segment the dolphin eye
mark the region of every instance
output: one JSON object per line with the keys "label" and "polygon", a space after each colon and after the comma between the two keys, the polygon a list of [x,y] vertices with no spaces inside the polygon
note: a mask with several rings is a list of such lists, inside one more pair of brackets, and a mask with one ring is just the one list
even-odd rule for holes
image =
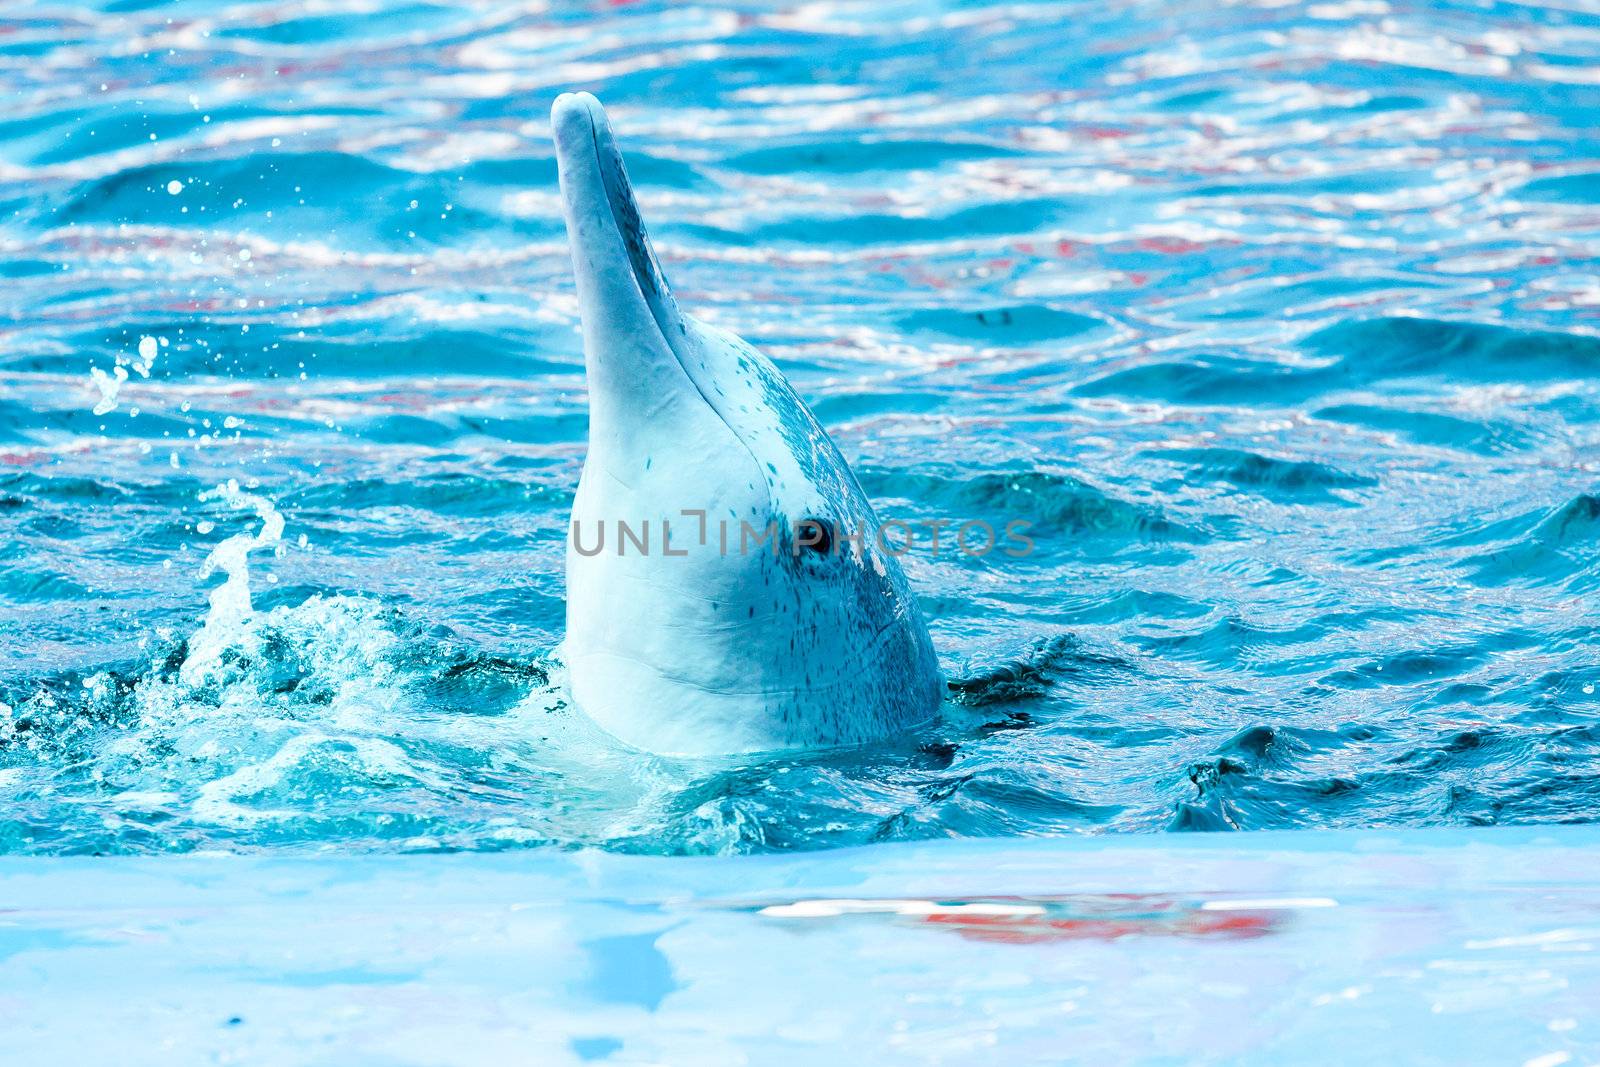
{"label": "dolphin eye", "polygon": [[796,522],[795,529],[797,546],[822,555],[831,553],[834,542],[834,531],[831,523],[825,519],[810,517]]}

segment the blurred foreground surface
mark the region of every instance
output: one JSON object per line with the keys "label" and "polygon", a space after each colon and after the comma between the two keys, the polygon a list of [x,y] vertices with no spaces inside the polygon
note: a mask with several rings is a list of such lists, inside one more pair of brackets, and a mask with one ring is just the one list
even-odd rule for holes
{"label": "blurred foreground surface", "polygon": [[908,844],[794,857],[668,858],[542,851],[500,856],[317,858],[173,857],[0,861],[0,997],[8,1025],[0,1063],[436,1065],[499,1063],[722,1064],[1502,1064],[1550,1067],[1600,1058],[1600,834],[1586,827],[1356,834],[1336,832]]}

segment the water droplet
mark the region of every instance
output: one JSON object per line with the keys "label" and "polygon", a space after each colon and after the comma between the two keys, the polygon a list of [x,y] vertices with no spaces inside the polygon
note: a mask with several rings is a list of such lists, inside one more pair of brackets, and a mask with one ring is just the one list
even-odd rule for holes
{"label": "water droplet", "polygon": [[174,179],[167,183],[166,189],[169,194],[176,196],[183,190],[184,186],[181,181]]}

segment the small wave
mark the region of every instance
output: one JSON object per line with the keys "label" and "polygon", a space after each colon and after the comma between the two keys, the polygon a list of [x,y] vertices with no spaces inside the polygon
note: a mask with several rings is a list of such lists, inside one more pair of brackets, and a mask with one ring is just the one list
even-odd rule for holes
{"label": "small wave", "polygon": [[1341,376],[1358,383],[1423,375],[1443,376],[1451,380],[1520,382],[1543,379],[1565,379],[1588,376],[1600,369],[1600,337],[1571,333],[1559,333],[1478,323],[1404,317],[1388,317],[1340,324],[1323,329],[1306,340],[1305,347],[1312,352],[1338,357]]}
{"label": "small wave", "polygon": [[1341,323],[1315,332],[1301,344],[1306,352],[1322,361],[1316,366],[1201,352],[1183,362],[1149,363],[1112,371],[1075,386],[1074,393],[1090,397],[1129,396],[1169,402],[1228,406],[1270,403],[1297,405],[1316,397],[1394,379],[1430,376],[1456,381],[1519,381],[1584,377],[1600,365],[1600,337],[1532,330],[1465,322],[1393,317]]}
{"label": "small wave", "polygon": [[1057,199],[1029,198],[999,202],[982,208],[965,208],[934,214],[901,214],[862,212],[825,216],[798,216],[757,224],[738,233],[707,224],[686,224],[677,228],[684,234],[721,244],[741,245],[752,240],[764,245],[800,244],[807,247],[828,246],[858,249],[990,236],[1023,237],[1039,234],[1070,219],[1081,207]]}
{"label": "small wave", "polygon": [[1072,676],[1097,674],[1128,669],[1128,664],[1120,658],[1084,648],[1079,640],[1071,635],[1061,634],[1035,639],[1019,652],[969,661],[957,675],[946,682],[953,702],[971,707],[1015,704],[1044,697],[1061,680]]}
{"label": "small wave", "polygon": [[1298,403],[1316,394],[1334,381],[1328,372],[1203,352],[1183,362],[1161,362],[1120,369],[1099,376],[1073,388],[1076,394],[1088,397],[1133,397],[1166,402],[1229,406],[1267,402]]}
{"label": "small wave", "polygon": [[[342,238],[357,248],[378,249],[418,243],[460,243],[464,234],[478,242],[486,232],[499,232],[531,239],[548,238],[556,232],[548,222],[533,223],[470,205],[467,193],[448,177],[401,170],[364,156],[332,151],[277,153],[269,163],[256,157],[157,163],[118,171],[84,184],[68,201],[52,210],[49,222],[58,226],[114,223],[169,227],[193,231],[218,227],[241,230],[280,240],[303,240],[321,237],[337,220]],[[362,218],[361,235],[324,191],[333,189],[368,202],[375,208]]]}
{"label": "small wave", "polygon": [[33,369],[81,370],[83,350],[114,356],[137,344],[141,335],[170,337],[154,379],[168,381],[229,373],[242,390],[250,380],[277,379],[295,381],[334,367],[341,379],[365,380],[424,375],[458,378],[510,379],[575,371],[575,366],[540,356],[553,332],[525,322],[496,322],[492,328],[452,328],[384,316],[377,322],[354,322],[320,330],[314,340],[297,326],[258,322],[247,335],[237,325],[209,317],[155,319],[108,334],[100,330],[73,331],[67,335],[77,354],[34,360]]}
{"label": "small wave", "polygon": [[501,516],[517,511],[547,512],[552,509],[570,507],[572,489],[538,482],[480,476],[464,472],[438,474],[402,482],[392,479],[366,478],[311,485],[280,497],[280,506],[306,512],[330,514],[352,507],[360,509],[370,508],[403,507],[453,516]]}
{"label": "small wave", "polygon": [[1496,656],[1528,648],[1537,641],[1527,632],[1511,631],[1481,635],[1432,648],[1404,649],[1377,656],[1355,667],[1337,671],[1320,680],[1321,685],[1358,690],[1395,687],[1432,686],[1459,676],[1490,661]]}
{"label": "small wave", "polygon": [[1510,536],[1491,551],[1467,558],[1463,564],[1474,568],[1472,580],[1483,586],[1559,585],[1575,593],[1600,589],[1600,495],[1581,494],[1559,506],[1508,524]]}
{"label": "small wave", "polygon": [[1362,804],[1379,788],[1366,768],[1366,753],[1388,740],[1378,729],[1355,725],[1335,729],[1258,724],[1243,728],[1183,769],[1179,791],[1186,794],[1176,801],[1166,829],[1183,832],[1268,829],[1338,822],[1351,809]]}
{"label": "small wave", "polygon": [[1151,457],[1184,465],[1193,475],[1207,479],[1217,479],[1240,489],[1258,492],[1269,497],[1287,500],[1351,503],[1355,501],[1330,491],[1369,488],[1379,484],[1377,479],[1368,476],[1348,473],[1326,463],[1304,460],[1290,460],[1234,449],[1211,448],[1207,449],[1162,449],[1148,453]]}
{"label": "small wave", "polygon": [[815,172],[826,174],[856,174],[930,169],[975,159],[1013,158],[1019,154],[1015,148],[975,141],[896,139],[850,139],[812,140],[790,145],[779,145],[732,153],[723,158],[721,165],[748,173],[764,175]]}
{"label": "small wave", "polygon": [[1131,642],[1155,654],[1225,665],[1245,666],[1272,661],[1279,650],[1313,642],[1328,631],[1328,626],[1314,622],[1279,629],[1249,623],[1234,615],[1218,620],[1199,632],[1160,636],[1133,636]]}
{"label": "small wave", "polygon": [[1073,534],[1117,540],[1200,543],[1210,539],[1214,532],[1168,519],[1156,506],[1128,502],[1070,475],[1039,471],[1009,473],[995,472],[959,477],[917,472],[862,470],[860,478],[870,494],[883,497],[910,497],[926,508],[943,509],[942,514],[998,522],[1014,517],[1031,523],[1030,534],[1057,535]]}
{"label": "small wave", "polygon": [[1399,436],[1422,445],[1454,449],[1489,455],[1504,454],[1526,448],[1537,439],[1525,429],[1500,418],[1489,417],[1464,410],[1449,414],[1434,410],[1417,410],[1411,407],[1368,404],[1336,404],[1313,412],[1315,418],[1351,424]]}

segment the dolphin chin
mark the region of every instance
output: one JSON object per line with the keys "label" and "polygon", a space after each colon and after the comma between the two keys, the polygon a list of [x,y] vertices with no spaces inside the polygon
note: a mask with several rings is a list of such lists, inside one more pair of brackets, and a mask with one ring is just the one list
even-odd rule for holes
{"label": "dolphin chin", "polygon": [[573,700],[592,720],[627,744],[667,755],[710,755],[867,743],[927,722],[937,711],[943,686],[924,622],[896,559],[881,549],[873,509],[832,441],[777,368],[749,345],[680,311],[651,246],[604,110],[589,93],[559,96],[551,119],[581,315],[590,402],[589,448],[574,504],[567,556],[567,633],[563,648]]}

